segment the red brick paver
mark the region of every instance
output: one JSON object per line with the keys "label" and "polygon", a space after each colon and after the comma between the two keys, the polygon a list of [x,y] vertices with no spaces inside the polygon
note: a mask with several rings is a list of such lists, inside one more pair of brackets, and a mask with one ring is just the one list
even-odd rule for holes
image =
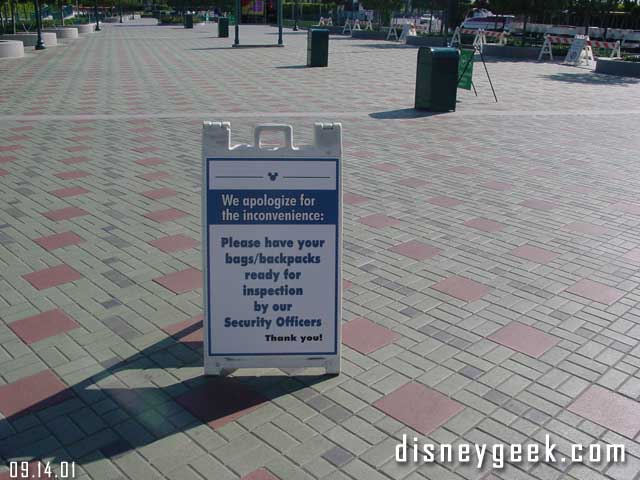
{"label": "red brick paver", "polygon": [[202,287],[202,272],[194,268],[188,268],[190,269],[183,270],[159,277],[154,279],[154,281],[175,293],[178,294],[190,291]]}
{"label": "red brick paver", "polygon": [[75,245],[83,242],[84,240],[78,235],[72,232],[69,231],[42,237],[33,240],[43,248],[48,251],[54,250],[58,248],[62,248],[71,245]]}
{"label": "red brick paver", "polygon": [[68,207],[60,209],[54,210],[43,213],[43,215],[53,221],[59,221],[66,220],[86,215],[89,215],[89,213],[81,208],[75,207]]}
{"label": "red brick paver", "polygon": [[445,196],[437,196],[427,200],[428,203],[445,208],[455,207],[464,203],[463,201],[453,198]]}
{"label": "red brick paver", "polygon": [[464,222],[464,225],[469,227],[491,233],[500,231],[504,229],[504,224],[495,221],[482,218],[476,218]]}
{"label": "red brick paver", "polygon": [[478,282],[463,277],[455,276],[444,279],[431,287],[431,288],[461,300],[468,302],[474,301],[480,299],[490,291],[490,288]]}
{"label": "red brick paver", "polygon": [[89,193],[89,190],[81,187],[68,187],[70,188],[65,188],[52,191],[50,193],[55,196],[59,198],[64,198],[82,195]]}
{"label": "red brick paver", "polygon": [[75,281],[82,278],[81,274],[68,265],[63,264],[54,267],[48,268],[27,274],[23,275],[24,279],[29,282],[32,286],[38,290],[42,290]]}
{"label": "red brick paver", "polygon": [[416,260],[422,260],[434,257],[440,253],[440,249],[423,243],[416,240],[412,240],[395,246],[390,249],[391,251]]}
{"label": "red brick paver", "polygon": [[597,236],[605,234],[609,231],[606,227],[582,222],[574,222],[567,224],[564,228],[575,232],[587,234]]}
{"label": "red brick paver", "polygon": [[168,208],[170,209],[161,210],[148,213],[144,215],[145,217],[160,223],[164,223],[178,219],[188,215],[187,213],[177,209],[173,208]]}
{"label": "red brick paver", "polygon": [[148,243],[164,252],[169,253],[190,249],[197,246],[201,243],[188,236],[180,234],[163,237]]}
{"label": "red brick paver", "polygon": [[572,412],[627,437],[632,438],[636,437],[640,430],[640,403],[624,397],[621,395],[596,385],[593,385],[578,397],[568,408]]}
{"label": "red brick paver", "polygon": [[197,315],[195,317],[173,324],[162,327],[163,331],[172,336],[182,343],[190,343],[198,346],[202,346],[203,336],[203,315]]}
{"label": "red brick paver", "polygon": [[9,328],[27,344],[31,344],[46,338],[78,328],[79,326],[73,319],[60,309],[55,309],[10,323]]}
{"label": "red brick paver", "polygon": [[280,478],[276,476],[264,468],[259,469],[254,471],[242,477],[241,480],[280,480]]}
{"label": "red brick paver", "polygon": [[359,222],[373,228],[380,229],[391,226],[397,225],[401,223],[398,219],[381,214],[374,214],[358,219]]}
{"label": "red brick paver", "polygon": [[625,295],[625,292],[615,288],[584,278],[565,291],[575,294],[593,301],[609,305],[614,303]]}
{"label": "red brick paver", "polygon": [[211,378],[203,385],[177,397],[176,401],[190,412],[212,428],[217,429],[254,411],[267,401],[263,396],[246,387],[235,379],[217,378]]}
{"label": "red brick paver", "polygon": [[155,200],[171,197],[175,196],[178,193],[174,189],[167,187],[157,189],[148,191],[141,193],[146,197]]}
{"label": "red brick paver", "polygon": [[398,334],[365,318],[356,318],[343,325],[342,332],[344,344],[364,354],[368,354],[385,346],[400,338]]}
{"label": "red brick paver", "polygon": [[524,245],[511,251],[511,255],[538,263],[544,264],[552,261],[560,255],[548,250],[530,245]]}
{"label": "red brick paver", "polygon": [[60,402],[72,396],[71,392],[61,380],[50,370],[46,370],[37,374],[23,378],[12,383],[0,386],[0,412],[6,417],[23,414],[44,408]]}
{"label": "red brick paver", "polygon": [[380,410],[424,435],[428,435],[463,410],[464,406],[436,391],[417,383],[412,382],[401,387],[372,404]]}
{"label": "red brick paver", "polygon": [[537,358],[559,342],[560,339],[527,325],[522,324],[518,322],[512,322],[487,338],[517,351]]}

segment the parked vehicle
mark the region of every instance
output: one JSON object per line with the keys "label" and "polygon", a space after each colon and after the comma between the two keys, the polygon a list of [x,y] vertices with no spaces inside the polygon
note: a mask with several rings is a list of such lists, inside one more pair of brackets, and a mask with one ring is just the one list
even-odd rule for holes
{"label": "parked vehicle", "polygon": [[514,15],[494,15],[491,11],[484,9],[474,9],[464,21],[461,27],[468,29],[500,30],[510,30],[511,26],[514,21],[515,17]]}
{"label": "parked vehicle", "polygon": [[436,21],[436,20],[435,16],[432,17],[431,15],[427,14],[420,16],[419,24],[428,24]]}
{"label": "parked vehicle", "polygon": [[499,16],[478,17],[465,19],[462,25],[463,28],[472,29],[497,30],[510,30],[515,17],[512,15],[503,15]]}

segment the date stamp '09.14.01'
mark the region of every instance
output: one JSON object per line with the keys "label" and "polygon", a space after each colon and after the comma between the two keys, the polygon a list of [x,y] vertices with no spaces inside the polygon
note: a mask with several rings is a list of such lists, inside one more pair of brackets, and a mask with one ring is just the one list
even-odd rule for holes
{"label": "date stamp '09.14.01'", "polygon": [[34,461],[11,461],[9,464],[9,479],[76,479],[76,465],[75,461],[46,462]]}

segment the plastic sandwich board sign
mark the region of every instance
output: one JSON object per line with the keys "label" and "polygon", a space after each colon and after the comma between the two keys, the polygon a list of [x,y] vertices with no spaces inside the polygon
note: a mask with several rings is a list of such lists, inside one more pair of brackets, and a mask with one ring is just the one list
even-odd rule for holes
{"label": "plastic sandwich board sign", "polygon": [[471,90],[472,86],[473,68],[475,50],[467,50],[461,49],[460,54],[458,66],[458,88],[462,88],[464,89]]}
{"label": "plastic sandwich board sign", "polygon": [[589,66],[594,59],[588,36],[582,35],[576,35],[573,40],[563,63],[568,65],[579,66],[584,65]]}
{"label": "plastic sandwich board sign", "polygon": [[[340,124],[314,124],[314,145],[293,146],[293,128],[288,125],[260,125],[254,128],[254,145],[242,144],[231,146],[231,128],[229,123],[205,122],[203,128],[203,194],[204,332],[204,367],[206,375],[219,375],[236,368],[285,368],[324,367],[327,373],[336,374],[340,371],[342,190],[341,164],[342,145]],[[282,133],[285,140],[283,147],[262,145],[264,133]]]}

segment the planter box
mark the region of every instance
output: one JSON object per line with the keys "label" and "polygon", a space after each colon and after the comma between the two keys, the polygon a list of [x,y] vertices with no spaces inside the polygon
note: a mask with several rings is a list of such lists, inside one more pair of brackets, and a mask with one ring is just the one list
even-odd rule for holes
{"label": "planter box", "polygon": [[357,30],[352,32],[352,38],[362,39],[381,40],[386,40],[387,35],[387,31],[375,31],[361,30],[359,31]]}
{"label": "planter box", "polygon": [[486,44],[483,49],[483,53],[485,56],[505,58],[524,59],[537,59],[540,52],[540,48],[534,47],[522,47]]}
{"label": "planter box", "polygon": [[92,33],[95,31],[95,23],[87,23],[88,24],[67,25],[70,27],[77,28],[79,34],[83,34]]}
{"label": "planter box", "polygon": [[[10,40],[21,41],[25,47],[34,47],[37,42],[37,33],[24,33],[20,34],[6,34],[1,37],[4,40]],[[57,45],[57,38],[55,33],[47,32],[42,32],[42,39],[46,47],[55,46]]]}
{"label": "planter box", "polygon": [[0,40],[0,58],[17,58],[24,57],[24,47],[22,42],[13,40]]}
{"label": "planter box", "polygon": [[597,58],[595,73],[599,73],[623,76],[640,78],[640,62],[623,61],[614,59]]}
{"label": "planter box", "polygon": [[331,25],[333,26],[314,26],[310,28],[320,28],[329,30],[330,35],[331,34],[342,34],[343,28],[343,26]]}
{"label": "planter box", "polygon": [[71,27],[57,27],[59,28],[54,28],[43,30],[45,31],[55,33],[57,37],[57,40],[69,40],[78,38],[78,29]]}
{"label": "planter box", "polygon": [[446,46],[446,37],[442,36],[407,36],[406,41],[407,45],[423,46],[436,47],[442,47]]}

